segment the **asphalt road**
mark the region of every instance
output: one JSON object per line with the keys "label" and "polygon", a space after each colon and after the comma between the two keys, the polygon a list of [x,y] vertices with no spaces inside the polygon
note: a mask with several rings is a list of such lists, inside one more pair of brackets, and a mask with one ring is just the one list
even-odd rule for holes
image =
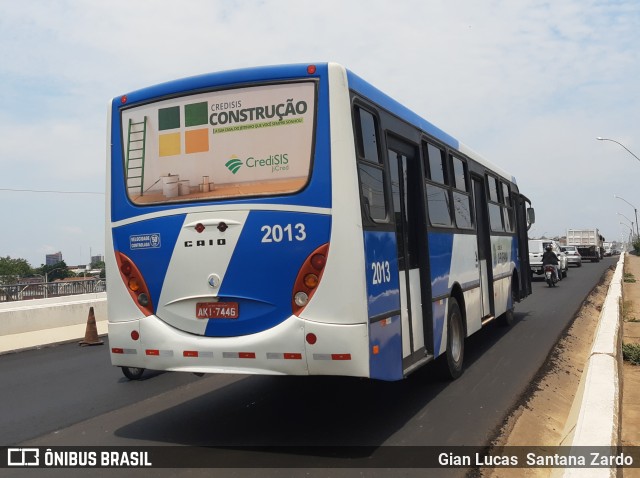
{"label": "asphalt road", "polygon": [[[498,430],[509,411],[528,393],[528,388],[539,369],[587,295],[617,258],[607,259],[599,263],[586,263],[580,268],[570,268],[568,277],[552,290],[540,279],[534,279],[534,294],[517,305],[514,325],[508,329],[492,324],[468,340],[465,352],[466,369],[461,378],[453,382],[444,382],[435,377],[433,367],[427,366],[401,382],[390,383],[337,377],[290,377],[210,375],[199,378],[191,374],[147,372],[143,381],[129,382],[109,363],[108,345],[82,348],[73,343],[0,356],[0,445],[30,444],[44,446],[139,446],[143,445],[252,446],[425,446],[486,445]],[[255,476],[251,470],[243,470],[240,475],[228,469],[223,476]],[[391,476],[379,469],[367,476]],[[345,470],[330,474],[334,476],[351,476]],[[201,476],[182,470],[180,476]],[[317,469],[313,476],[328,476]],[[416,476],[424,476],[424,471],[416,470]],[[457,469],[453,475],[465,474]]]}

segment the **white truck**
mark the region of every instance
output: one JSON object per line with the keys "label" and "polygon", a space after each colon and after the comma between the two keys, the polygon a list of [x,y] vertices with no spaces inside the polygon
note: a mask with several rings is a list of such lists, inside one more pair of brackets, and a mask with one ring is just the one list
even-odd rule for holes
{"label": "white truck", "polygon": [[599,231],[596,227],[591,229],[568,229],[566,239],[568,245],[576,246],[583,260],[589,260],[592,262],[599,262],[604,253],[603,244],[605,239],[599,233]]}

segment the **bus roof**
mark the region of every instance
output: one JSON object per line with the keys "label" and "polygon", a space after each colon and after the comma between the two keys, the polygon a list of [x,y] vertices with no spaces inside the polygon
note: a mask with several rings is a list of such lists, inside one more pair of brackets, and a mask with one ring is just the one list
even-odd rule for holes
{"label": "bus roof", "polygon": [[[223,86],[231,84],[251,83],[262,80],[274,80],[308,76],[307,67],[311,64],[285,64],[278,65],[255,67],[209,73],[166,82],[131,92],[114,99],[114,104],[119,104],[121,99],[126,97],[127,104],[146,101],[161,96],[169,96],[191,91],[195,92],[217,86]],[[335,67],[343,69],[346,73],[349,87],[404,120],[412,124],[446,144],[471,158],[492,171],[515,184],[515,177],[490,162],[461,142],[378,89],[342,65],[335,63],[313,63],[317,68],[317,72],[321,74],[328,71],[329,67]]]}
{"label": "bus roof", "polygon": [[378,89],[351,71],[345,68],[348,78],[349,86],[357,92],[362,94],[372,101],[404,120],[415,125],[425,132],[476,161],[499,175],[517,185],[515,177],[496,165],[492,163],[463,143],[454,137],[450,135]]}

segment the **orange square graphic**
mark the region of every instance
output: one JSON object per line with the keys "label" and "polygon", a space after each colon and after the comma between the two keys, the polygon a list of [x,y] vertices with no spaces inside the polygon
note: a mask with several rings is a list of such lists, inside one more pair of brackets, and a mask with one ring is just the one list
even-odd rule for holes
{"label": "orange square graphic", "polygon": [[159,136],[159,157],[178,155],[181,153],[181,142],[180,133],[170,133],[168,134],[163,134]]}
{"label": "orange square graphic", "polygon": [[206,128],[204,129],[191,130],[185,132],[185,149],[187,154],[192,153],[205,152],[209,151],[208,129]]}

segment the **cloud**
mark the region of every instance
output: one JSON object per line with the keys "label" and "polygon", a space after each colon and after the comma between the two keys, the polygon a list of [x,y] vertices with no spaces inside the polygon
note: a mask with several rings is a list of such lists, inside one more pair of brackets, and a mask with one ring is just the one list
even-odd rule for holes
{"label": "cloud", "polygon": [[[255,65],[336,60],[517,177],[524,193],[536,199],[537,217],[543,229],[557,234],[579,222],[594,223],[616,235],[619,228],[613,194],[627,195],[640,204],[634,177],[640,165],[621,148],[595,141],[595,136],[615,137],[637,154],[640,150],[637,126],[640,121],[640,32],[640,4],[634,0],[497,1],[446,0],[389,2],[381,0],[324,0],[222,1],[194,0],[178,4],[168,0],[89,2],[35,0],[28,2],[5,2],[0,5],[0,131],[0,186],[14,185],[103,191],[106,149],[106,119],[109,100],[131,90],[185,76]],[[22,198],[26,213],[47,225],[52,217],[43,216],[41,197]],[[560,200],[580,209],[580,214],[559,207],[543,172],[549,169],[558,176]],[[48,216],[63,214],[62,207],[77,209],[67,198],[47,197]],[[0,255],[17,250],[16,236],[0,238]],[[69,235],[60,234],[58,250],[69,240],[73,251],[80,249]],[[79,227],[94,231],[97,223],[77,216]],[[104,215],[99,201],[93,201],[93,210],[85,216]],[[41,244],[33,239],[33,251]]]}

